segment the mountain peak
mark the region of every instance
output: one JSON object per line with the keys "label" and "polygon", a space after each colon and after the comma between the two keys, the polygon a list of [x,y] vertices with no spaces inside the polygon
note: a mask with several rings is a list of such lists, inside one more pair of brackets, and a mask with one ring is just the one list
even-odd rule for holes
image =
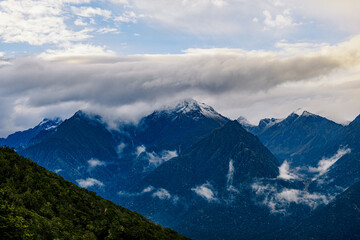
{"label": "mountain peak", "polygon": [[259,123],[259,127],[262,129],[266,129],[271,127],[276,124],[282,122],[284,119],[267,118],[266,118],[265,119],[261,119]]}
{"label": "mountain peak", "polygon": [[240,117],[239,116],[237,120],[242,126],[247,127],[253,127],[253,126],[245,117],[241,116]]}
{"label": "mountain peak", "polygon": [[192,111],[201,111],[205,113],[217,113],[212,107],[207,105],[203,103],[201,103],[193,99],[184,99],[177,103],[174,110],[179,113],[181,113],[185,114]]}
{"label": "mountain peak", "polygon": [[161,110],[158,110],[154,112],[156,116],[162,115],[164,114],[169,115],[173,115],[173,116],[175,120],[178,115],[187,116],[195,120],[198,120],[204,118],[209,118],[219,120],[223,122],[227,122],[227,118],[223,116],[217,112],[210,106],[209,106],[204,103],[199,102],[193,99],[184,99],[180,101],[179,100],[176,104],[169,106],[165,107]]}
{"label": "mountain peak", "polygon": [[303,114],[302,112],[301,117],[313,117],[318,116],[305,110],[304,112],[303,110]]}
{"label": "mountain peak", "polygon": [[38,127],[40,127],[45,130],[49,130],[55,128],[61,124],[63,122],[61,118],[57,117],[51,119],[47,118],[44,118],[38,125]]}
{"label": "mountain peak", "polygon": [[354,125],[355,124],[360,123],[360,113],[350,124],[350,125]]}
{"label": "mountain peak", "polygon": [[81,120],[93,121],[103,123],[102,121],[102,117],[99,115],[94,113],[86,112],[83,110],[79,110],[73,115],[72,119],[73,118]]}

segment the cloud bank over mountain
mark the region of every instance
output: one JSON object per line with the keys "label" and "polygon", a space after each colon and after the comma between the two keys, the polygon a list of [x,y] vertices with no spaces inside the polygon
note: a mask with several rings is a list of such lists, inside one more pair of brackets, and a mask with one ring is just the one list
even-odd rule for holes
{"label": "cloud bank over mountain", "polygon": [[[241,49],[188,49],[182,54],[156,55],[136,55],[124,57],[97,57],[81,58],[53,57],[51,61],[36,57],[26,57],[10,60],[7,65],[0,68],[1,80],[0,90],[4,112],[9,117],[0,120],[4,129],[0,131],[2,135],[6,134],[6,129],[14,128],[5,121],[15,122],[22,115],[30,114],[30,119],[37,118],[38,113],[42,115],[56,112],[69,114],[78,108],[115,113],[120,116],[133,120],[153,110],[156,106],[182,98],[193,97],[215,104],[219,111],[230,112],[223,106],[242,107],[242,97],[251,95],[253,104],[263,99],[263,93],[267,93],[266,98],[277,98],[276,88],[285,89],[300,83],[298,98],[311,93],[307,88],[315,87],[319,84],[326,84],[325,88],[331,87],[339,89],[327,97],[338,97],[337,93],[346,91],[350,92],[359,87],[355,80],[359,75],[359,52],[360,37],[358,36],[350,40],[337,45],[320,47],[317,51],[306,52],[306,47],[286,45],[277,51],[248,51]],[[351,71],[351,76],[343,77]],[[352,95],[346,96],[351,100]],[[236,117],[234,113],[229,117]]]}

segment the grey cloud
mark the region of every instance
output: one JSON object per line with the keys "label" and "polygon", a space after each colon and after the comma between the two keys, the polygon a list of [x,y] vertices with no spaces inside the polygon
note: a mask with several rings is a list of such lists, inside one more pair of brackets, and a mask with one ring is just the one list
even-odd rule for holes
{"label": "grey cloud", "polygon": [[138,101],[149,101],[171,96],[195,92],[214,94],[221,94],[231,91],[254,91],[265,90],[287,81],[293,81],[304,80],[328,74],[335,69],[341,67],[341,63],[331,58],[319,56],[315,57],[297,57],[286,59],[279,59],[274,56],[249,56],[245,54],[234,53],[230,54],[223,54],[218,50],[211,54],[156,55],[152,56],[124,57],[111,63],[75,64],[68,64],[60,62],[49,62],[28,57],[14,60],[11,65],[0,69],[0,74],[2,75],[0,93],[4,96],[27,96],[29,105],[34,106],[45,106],[62,102],[81,101],[110,106],[134,103]]}
{"label": "grey cloud", "polygon": [[[257,93],[271,90],[286,83],[317,79],[330,74],[335,70],[347,67],[352,61],[351,54],[347,54],[354,44],[350,43],[336,46],[325,54],[321,51],[290,56],[283,50],[279,52],[249,51],[238,49],[189,49],[182,54],[172,55],[138,55],[123,57],[98,56],[94,58],[76,57],[53,57],[51,61],[45,61],[36,56],[19,58],[11,60],[10,64],[0,67],[0,94],[4,100],[9,115],[13,114],[14,118],[25,115],[29,118],[44,117],[45,113],[51,112],[52,118],[57,112],[62,118],[67,117],[79,108],[92,110],[99,113],[114,114],[119,118],[137,119],[146,113],[150,113],[154,108],[180,98],[198,98],[210,104],[215,103],[224,105],[224,103],[241,104],[241,96],[255,96],[254,103],[261,101],[262,96]],[[0,120],[0,133],[4,134],[15,128],[7,119]],[[33,126],[27,121],[18,126]]]}

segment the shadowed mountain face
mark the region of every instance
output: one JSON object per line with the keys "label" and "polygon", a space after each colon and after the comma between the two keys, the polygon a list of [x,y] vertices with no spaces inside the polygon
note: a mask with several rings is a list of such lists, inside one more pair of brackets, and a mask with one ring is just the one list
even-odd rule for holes
{"label": "shadowed mountain face", "polygon": [[356,182],[360,181],[360,115],[355,120],[345,127],[342,134],[330,144],[326,147],[326,152],[330,152],[332,150],[340,147],[348,149],[349,153],[345,155],[333,164],[329,170],[323,177],[319,179],[322,183],[311,187],[324,189],[331,190],[335,190],[339,188],[347,188]]}
{"label": "shadowed mountain face", "polygon": [[[133,209],[148,216],[153,220],[179,229],[182,234],[199,239],[213,239],[232,238],[241,234],[243,239],[259,234],[253,228],[261,232],[267,231],[281,221],[275,216],[271,215],[266,207],[257,205],[252,199],[253,195],[250,185],[255,178],[276,178],[278,174],[278,163],[274,156],[269,152],[255,136],[243,129],[237,121],[231,121],[221,128],[216,129],[208,136],[195,144],[185,153],[164,163],[148,175],[128,193],[121,193],[122,200],[120,202]],[[274,224],[263,224],[269,221]]]}
{"label": "shadowed mountain face", "polygon": [[275,178],[278,174],[278,163],[274,156],[262,144],[256,137],[242,128],[240,124],[235,121],[230,121],[224,127],[214,130],[209,136],[203,139],[191,147],[188,152],[165,163],[148,175],[142,182],[157,187],[163,187],[172,191],[179,192],[183,190],[188,191],[192,187],[203,183],[207,181],[212,181],[218,185],[225,187],[227,183],[227,176],[229,173],[229,167],[235,171],[231,176],[233,183],[237,184],[249,179],[256,177],[260,178],[263,177]]}
{"label": "shadowed mountain face", "polygon": [[295,225],[290,227],[286,230],[279,233],[273,238],[280,239],[327,239],[331,240],[340,239],[360,239],[360,181],[352,186],[343,193],[337,197],[335,201],[324,207],[317,210],[312,214]]}
{"label": "shadowed mountain face", "polygon": [[265,146],[269,148],[271,152],[281,160],[290,160],[295,166],[308,165],[316,165],[317,163],[324,155],[331,154],[338,149],[334,149],[331,153],[325,151],[328,145],[334,141],[342,134],[343,126],[320,116],[305,111],[300,115],[293,113],[284,119],[264,119],[260,121],[258,126],[253,126],[246,124],[243,125],[249,131],[258,136]]}

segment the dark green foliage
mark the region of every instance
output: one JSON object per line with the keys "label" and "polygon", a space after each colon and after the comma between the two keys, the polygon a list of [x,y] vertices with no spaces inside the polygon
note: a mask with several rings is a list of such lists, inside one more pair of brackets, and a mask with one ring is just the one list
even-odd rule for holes
{"label": "dark green foliage", "polygon": [[0,147],[0,236],[6,239],[185,239],[174,231],[157,225],[139,214],[128,210],[98,196],[93,192],[78,187],[52,172],[46,170],[30,160],[18,156],[15,151],[6,147]]}

